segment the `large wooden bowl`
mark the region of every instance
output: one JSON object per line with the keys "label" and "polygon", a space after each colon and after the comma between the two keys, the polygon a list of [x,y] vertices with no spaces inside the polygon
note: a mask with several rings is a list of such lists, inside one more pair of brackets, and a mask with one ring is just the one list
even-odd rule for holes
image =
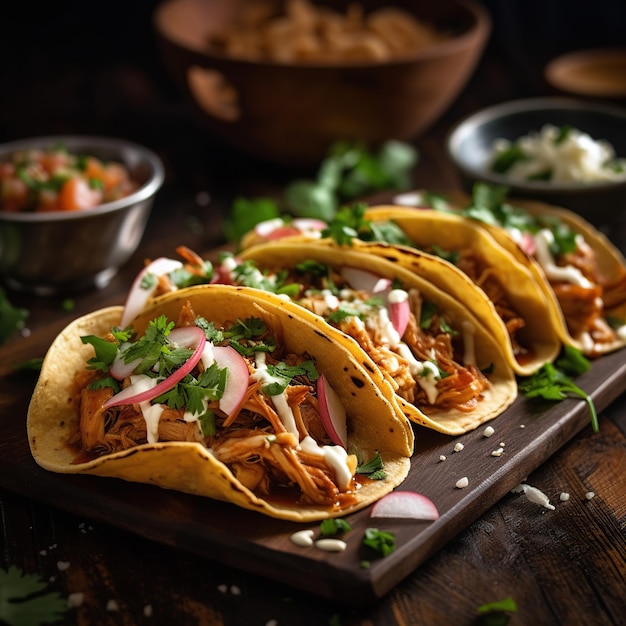
{"label": "large wooden bowl", "polygon": [[[208,35],[221,32],[232,23],[245,0],[166,0],[155,10],[154,23],[166,69],[183,91],[195,112],[207,127],[238,148],[250,154],[276,162],[298,166],[312,165],[325,155],[331,143],[337,140],[362,140],[373,146],[389,139],[409,140],[415,138],[437,120],[451,104],[468,81],[483,51],[491,29],[491,21],[485,10],[471,0],[406,1],[401,3],[402,8],[455,35],[408,57],[382,62],[344,62],[340,65],[293,64],[235,59],[209,52]],[[367,12],[386,3],[379,1],[363,0],[359,3]],[[338,10],[344,10],[349,3],[340,0],[331,4]],[[315,4],[324,4],[323,0],[315,0]]]}

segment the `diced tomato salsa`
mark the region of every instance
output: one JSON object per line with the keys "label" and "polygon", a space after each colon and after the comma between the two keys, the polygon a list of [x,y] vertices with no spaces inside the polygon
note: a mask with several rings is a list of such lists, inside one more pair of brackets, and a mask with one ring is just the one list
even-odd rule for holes
{"label": "diced tomato salsa", "polygon": [[0,210],[7,212],[32,212],[71,211],[87,209],[128,196],[138,188],[138,183],[132,179],[129,171],[123,164],[115,162],[105,162],[93,156],[72,154],[61,145],[47,150],[35,149],[15,152],[5,161],[0,161]]}

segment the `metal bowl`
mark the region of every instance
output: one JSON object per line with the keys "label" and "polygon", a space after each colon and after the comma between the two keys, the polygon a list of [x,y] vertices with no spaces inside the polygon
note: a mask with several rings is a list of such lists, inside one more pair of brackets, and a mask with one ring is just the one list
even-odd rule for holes
{"label": "metal bowl", "polygon": [[92,155],[104,161],[116,161],[125,165],[140,186],[135,192],[124,198],[90,209],[68,212],[24,213],[11,213],[0,211],[0,279],[11,288],[40,295],[51,295],[104,287],[137,249],[143,235],[156,193],[164,182],[164,167],[159,157],[149,149],[121,139],[87,136],[47,136],[17,141],[0,145],[0,161],[16,151],[37,148],[45,149],[61,144],[70,152]]}
{"label": "metal bowl", "polygon": [[464,186],[469,191],[477,181],[509,187],[509,195],[540,200],[572,210],[599,226],[621,216],[626,208],[626,182],[570,183],[558,183],[537,180],[521,182],[493,172],[488,167],[492,144],[497,139],[504,138],[512,141],[533,131],[539,131],[544,124],[551,124],[555,126],[570,126],[587,133],[595,140],[604,139],[612,145],[618,157],[626,158],[626,110],[618,106],[575,99],[554,97],[524,99],[504,103],[481,110],[458,123],[450,132],[447,143],[447,150],[450,158],[456,166]]}

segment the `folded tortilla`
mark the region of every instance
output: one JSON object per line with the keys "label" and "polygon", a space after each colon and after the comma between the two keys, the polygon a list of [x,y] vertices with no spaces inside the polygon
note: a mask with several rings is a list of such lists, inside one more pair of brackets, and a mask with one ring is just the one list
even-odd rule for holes
{"label": "folded tortilla", "polygon": [[[365,463],[378,452],[384,464],[385,479],[379,480],[362,479],[357,490],[353,478],[343,500],[341,494],[333,505],[306,503],[292,482],[279,497],[251,488],[238,479],[236,471],[201,441],[169,441],[145,442],[111,453],[86,453],[80,447],[80,388],[77,381],[84,374],[87,360],[94,356],[93,346],[82,343],[81,337],[89,335],[104,336],[121,320],[122,306],[102,309],[77,319],[61,332],[48,351],[28,410],[27,429],[32,456],[39,465],[53,472],[113,477],[221,500],[280,519],[308,522],[347,514],[369,505],[401,483],[408,473],[413,446],[413,431],[390,398],[393,394],[389,388],[375,383],[370,372],[372,365],[366,357],[348,347],[342,334],[296,305],[269,294],[262,294],[256,290],[218,285],[211,285],[181,290],[158,298],[133,323],[133,328],[141,337],[151,321],[162,315],[175,322],[183,309],[192,311],[220,328],[228,323],[254,318],[264,320],[277,342],[289,353],[308,356],[330,383],[344,406],[347,416],[348,454],[353,452]],[[271,436],[271,429],[266,447],[279,445]]]}
{"label": "folded tortilla", "polygon": [[[253,262],[261,272],[278,273],[282,271],[294,272],[300,263],[318,262],[340,274],[347,268],[356,268],[398,283],[414,298],[435,306],[442,318],[453,330],[452,334],[441,333],[438,338],[427,337],[434,344],[426,349],[426,357],[407,354],[407,346],[389,348],[390,338],[385,338],[386,330],[371,330],[368,337],[354,321],[332,322],[332,306],[325,312],[317,312],[344,332],[347,342],[358,343],[369,355],[395,390],[397,404],[412,422],[451,435],[465,433],[498,416],[512,404],[518,394],[515,375],[504,350],[492,333],[493,323],[484,318],[495,314],[488,307],[472,309],[456,297],[455,291],[445,290],[398,258],[390,259],[388,247],[339,246],[328,240],[303,242],[285,240],[255,246],[243,251],[237,258],[241,263]],[[456,343],[453,355],[444,363],[436,365],[449,368],[436,384],[427,370],[432,369],[431,355],[438,341]],[[459,273],[430,259],[424,259],[424,263],[433,263],[433,271],[451,272],[448,281],[462,281],[459,290],[470,287],[479,296],[479,290],[472,284],[462,280]],[[470,402],[464,392],[473,385],[476,390],[485,378],[487,382],[486,388],[474,394]],[[293,300],[307,307],[311,306],[301,295]],[[415,367],[422,369],[422,374],[408,372]],[[453,381],[460,381],[459,386],[467,383],[462,392]],[[455,403],[455,394],[462,399]]]}
{"label": "folded tortilla", "polygon": [[[557,258],[551,259],[552,264],[564,267],[580,264],[592,284],[587,287],[576,286],[576,281],[554,277],[536,254],[530,254],[518,244],[518,234],[499,226],[471,220],[491,234],[501,247],[512,255],[532,273],[550,307],[551,317],[550,322],[558,331],[562,342],[580,349],[588,357],[597,357],[620,349],[626,345],[626,259],[609,238],[581,216],[564,208],[551,205],[539,201],[511,198],[506,203],[534,217],[550,219],[554,223],[561,223],[576,233],[582,243],[576,255],[579,259]],[[450,195],[451,207],[461,209],[469,205],[470,197],[460,192]]]}
{"label": "folded tortilla", "polygon": [[[469,309],[476,312],[505,351],[509,362],[517,375],[529,376],[546,363],[554,361],[561,349],[561,325],[554,315],[552,302],[544,296],[543,281],[538,279],[532,270],[499,244],[491,234],[472,221],[455,214],[387,205],[369,207],[363,217],[370,222],[393,222],[419,251],[403,245],[401,255],[378,248],[380,253],[400,262],[452,295]],[[453,255],[463,256],[472,276],[448,259]],[[444,265],[452,265],[456,271],[445,270]],[[441,257],[442,252],[448,260]]]}

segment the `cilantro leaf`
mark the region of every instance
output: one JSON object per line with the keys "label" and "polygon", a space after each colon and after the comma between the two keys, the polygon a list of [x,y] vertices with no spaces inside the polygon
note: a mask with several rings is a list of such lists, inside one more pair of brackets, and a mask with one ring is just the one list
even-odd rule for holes
{"label": "cilantro leaf", "polygon": [[395,551],[395,534],[388,531],[384,531],[374,528],[366,528],[362,544],[381,554],[383,556],[387,556]]}
{"label": "cilantro leaf", "polygon": [[269,374],[277,380],[262,387],[263,392],[271,396],[278,395],[283,392],[293,379],[299,376],[305,376],[311,381],[316,381],[319,375],[312,360],[307,360],[295,366],[289,365],[284,362],[279,362],[275,364],[268,364],[267,369]]}
{"label": "cilantro leaf", "polygon": [[328,518],[330,519],[323,520],[320,525],[320,534],[325,537],[333,536],[344,533],[349,532],[352,528],[350,524],[343,519],[339,518]]}
{"label": "cilantro leaf", "polygon": [[274,200],[266,198],[260,198],[255,200],[251,200],[243,198],[237,198],[234,202],[231,211],[231,215],[229,219],[225,221],[224,230],[226,237],[231,241],[238,241],[258,223],[280,216],[280,211],[277,204]]}
{"label": "cilantro leaf", "polygon": [[87,362],[87,369],[98,370],[108,374],[109,369],[115,358],[118,352],[118,344],[116,343],[94,335],[81,336],[82,344],[91,344],[95,352],[95,357],[91,357]]}
{"label": "cilantro leaf", "polygon": [[26,574],[15,566],[11,566],[6,570],[0,569],[0,620],[12,626],[39,626],[43,624],[49,624],[60,623],[67,611],[67,603],[58,592],[48,591],[48,585],[39,576],[32,574]]}
{"label": "cilantro leaf", "polygon": [[585,367],[584,356],[573,347],[569,347],[555,364],[547,363],[531,376],[521,380],[518,384],[519,390],[528,398],[540,398],[551,401],[561,401],[573,395],[580,397],[586,402],[589,408],[592,428],[594,432],[598,432],[599,426],[597,412],[593,400],[590,395],[573,382],[567,372],[576,374],[586,370],[579,369]]}
{"label": "cilantro leaf", "polygon": [[356,469],[356,473],[367,475],[370,480],[384,480],[387,476],[384,470],[384,464],[380,453],[376,453],[372,458],[365,462],[359,462]]}
{"label": "cilantro leaf", "polygon": [[509,623],[510,619],[509,613],[517,611],[517,604],[511,597],[506,599],[485,604],[478,607],[477,611],[478,617],[477,624],[481,626],[504,626]]}

